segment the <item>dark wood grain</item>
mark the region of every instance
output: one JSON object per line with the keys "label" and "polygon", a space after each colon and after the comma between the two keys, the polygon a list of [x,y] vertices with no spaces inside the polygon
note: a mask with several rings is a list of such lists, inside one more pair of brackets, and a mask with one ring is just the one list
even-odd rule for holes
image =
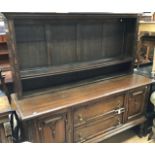
{"label": "dark wood grain", "polygon": [[77,25],[77,47],[78,61],[84,62],[85,61],[90,61],[94,60],[101,59],[103,58],[102,53],[102,25],[97,23],[98,24],[87,23],[89,24],[84,23],[80,23],[78,24]]}
{"label": "dark wood grain", "polygon": [[15,26],[15,30],[17,46],[18,56],[19,54],[19,60],[20,70],[22,70],[26,68],[30,68],[46,66],[48,62],[47,59],[46,44],[45,40],[45,36],[44,25],[43,24],[41,25],[19,25]]}
{"label": "dark wood grain", "polygon": [[58,24],[52,24],[48,26],[46,26],[47,32],[48,49],[50,52],[51,62],[51,66],[56,66],[73,63],[74,62],[76,62],[76,34],[76,26],[75,24],[63,23],[60,26],[59,22]]}
{"label": "dark wood grain", "polygon": [[[28,91],[47,88],[47,85],[52,88],[61,85],[75,83],[90,78],[102,76],[103,79],[107,76],[112,76],[131,73],[133,68],[134,52],[135,51],[134,46],[136,44],[135,39],[137,15],[133,14],[126,14],[82,13],[68,13],[64,14],[54,13],[5,13],[8,20],[9,30],[11,36],[9,49],[11,57],[13,74],[17,96],[20,97],[24,96]],[[33,79],[35,82],[37,77],[46,77],[46,79],[40,78],[38,83],[31,81]],[[114,68],[119,64],[118,71]],[[28,85],[34,83],[33,88]],[[60,80],[55,81],[55,77]],[[97,69],[95,73],[93,69]],[[124,65],[124,68],[120,67]],[[25,79],[27,80],[25,85]],[[80,72],[87,71],[84,73]]]}
{"label": "dark wood grain", "polygon": [[144,109],[145,103],[146,94],[147,86],[140,88],[136,90],[132,91],[129,93],[129,96],[128,103],[129,101],[128,106],[128,120],[133,119],[133,117],[135,117],[144,113]]}
{"label": "dark wood grain", "polygon": [[20,75],[19,71],[20,73],[19,64],[19,58],[17,54],[16,47],[15,31],[14,30],[14,22],[13,20],[9,20],[7,23],[7,27],[8,25],[9,32],[7,32],[8,42],[7,40],[9,55],[11,65],[11,69],[13,77],[14,85],[15,85],[14,88],[15,92],[19,92],[17,93],[19,98],[22,96],[22,87],[20,79]]}
{"label": "dark wood grain", "polygon": [[119,124],[120,123],[122,123],[122,115],[110,115],[112,116],[102,119],[97,119],[99,120],[92,122],[94,123],[88,123],[87,125],[76,128],[74,134],[74,142],[84,142],[88,140],[89,139],[93,139],[91,138],[98,136],[96,135],[100,135],[109,130],[115,129]]}
{"label": "dark wood grain", "polygon": [[124,36],[127,32],[126,30],[125,32],[125,27],[127,24],[126,22],[121,19],[117,19],[119,20],[112,20],[109,22],[107,22],[103,23],[103,30],[102,34],[103,32],[102,49],[102,54],[105,54],[105,57],[117,57],[118,55],[121,56],[125,54],[126,53],[124,49],[123,49],[125,45],[124,42],[125,36]]}
{"label": "dark wood grain", "polygon": [[61,115],[59,116],[51,117],[47,117],[39,119],[37,123],[37,129],[39,137],[39,142],[49,143],[52,142],[57,142],[61,143],[66,142],[66,132],[65,134],[66,130],[65,131],[66,124],[65,126],[66,122],[66,120],[65,122],[66,118],[65,115]]}
{"label": "dark wood grain", "polygon": [[91,13],[68,13],[64,14],[52,13],[5,13],[9,24],[10,38],[9,42],[10,56],[11,58],[16,89],[15,94],[12,94],[12,108],[15,109],[23,123],[25,136],[24,139],[33,142],[97,142],[122,131],[145,122],[144,112],[148,97],[147,93],[152,80],[140,75],[132,74],[136,41],[137,17],[135,14],[113,14]]}
{"label": "dark wood grain", "polygon": [[62,91],[53,93],[46,94],[18,100],[15,94],[12,95],[12,99],[14,104],[16,104],[18,112],[20,113],[21,117],[23,120],[32,118],[40,115],[58,110],[59,110],[73,106],[79,105],[86,102],[94,100],[99,98],[106,97],[110,96],[110,95],[119,93],[138,87],[144,86],[149,84],[153,81],[145,77],[139,75],[133,74],[134,75],[130,75],[122,77],[95,83],[75,88]]}
{"label": "dark wood grain", "polygon": [[152,80],[140,75],[134,74],[122,77],[103,81],[95,82],[91,84],[61,91],[57,92],[49,92],[45,94],[33,96],[19,100],[16,97],[14,93],[12,96],[12,108],[15,109],[24,125],[25,140],[33,142],[98,142],[120,132],[143,123],[147,120],[144,115],[145,108],[147,104],[149,85],[153,82]]}
{"label": "dark wood grain", "polygon": [[79,108],[74,111],[74,125],[77,126],[78,126],[82,124],[87,123],[91,121],[92,121],[93,118],[98,119],[104,117],[106,116],[104,115],[110,115],[110,116],[116,113],[115,110],[116,110],[124,106],[124,95],[119,95],[121,96],[116,96],[114,101],[113,97],[112,99],[111,97],[106,99],[107,100],[100,99],[102,100],[97,100],[97,101],[90,105],[87,105]]}
{"label": "dark wood grain", "polygon": [[110,130],[106,132],[101,135],[98,135],[84,142],[87,143],[95,143],[100,142],[110,137],[112,137],[112,136],[122,132],[133,127],[145,122],[146,120],[147,119],[143,116],[144,117],[141,117],[137,119],[124,124],[123,125],[112,130]]}

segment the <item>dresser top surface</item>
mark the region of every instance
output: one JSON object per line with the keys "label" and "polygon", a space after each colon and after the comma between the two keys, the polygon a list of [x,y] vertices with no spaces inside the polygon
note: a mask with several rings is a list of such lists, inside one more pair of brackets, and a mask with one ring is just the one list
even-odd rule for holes
{"label": "dresser top surface", "polygon": [[20,115],[23,120],[29,119],[48,113],[67,108],[91,101],[97,99],[104,97],[108,97],[108,96],[120,93],[132,89],[150,84],[152,83],[152,80],[146,77],[140,75],[132,74],[133,75],[129,75],[116,78],[108,80],[101,81],[86,85],[57,92],[49,93],[36,96],[27,97],[19,100],[17,99],[15,94],[12,94],[12,99],[13,105],[16,109]]}

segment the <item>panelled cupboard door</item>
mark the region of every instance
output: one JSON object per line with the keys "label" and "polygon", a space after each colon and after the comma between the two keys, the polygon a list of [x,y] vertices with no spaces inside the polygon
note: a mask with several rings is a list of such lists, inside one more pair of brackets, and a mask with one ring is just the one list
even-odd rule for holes
{"label": "panelled cupboard door", "polygon": [[38,126],[38,132],[39,138],[39,142],[46,143],[62,143],[66,142],[66,135],[65,131],[66,125],[66,115],[61,115],[59,116],[60,115],[53,117],[47,117],[39,119],[37,124]]}
{"label": "panelled cupboard door", "polygon": [[127,119],[129,120],[144,113],[145,107],[146,98],[147,86],[139,88],[133,90],[129,92],[128,105],[128,112]]}

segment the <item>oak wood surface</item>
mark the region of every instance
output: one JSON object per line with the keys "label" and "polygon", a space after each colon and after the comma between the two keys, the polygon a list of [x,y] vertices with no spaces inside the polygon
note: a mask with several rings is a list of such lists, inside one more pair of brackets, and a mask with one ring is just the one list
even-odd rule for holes
{"label": "oak wood surface", "polygon": [[141,89],[137,89],[133,91],[130,91],[128,105],[128,120],[132,119],[138,115],[142,114],[143,112],[144,114],[144,107],[146,100],[145,102],[146,94],[147,87],[142,87]]}
{"label": "oak wood surface", "polygon": [[108,131],[101,135],[98,135],[84,142],[89,143],[93,143],[100,142],[110,137],[112,137],[112,136],[122,132],[123,131],[124,131],[133,127],[137,125],[145,122],[146,120],[146,119],[143,115],[143,117],[137,119],[124,124],[121,126],[114,129]]}
{"label": "oak wood surface", "polygon": [[118,112],[114,111],[122,107],[124,103],[124,95],[120,95],[122,96],[116,96],[115,99],[112,97],[109,98],[105,100],[102,99],[95,102],[91,102],[93,103],[90,105],[89,104],[76,109],[74,112],[74,126],[78,126],[82,123],[86,123],[95,118],[98,119],[103,117],[106,116],[110,115],[110,116],[115,114],[116,113]]}
{"label": "oak wood surface", "polygon": [[[114,134],[109,132],[113,131],[116,133],[136,125],[143,123],[145,119],[143,115],[144,106],[140,104],[142,95],[140,91],[146,86],[152,83],[152,80],[142,76],[134,74],[112,79],[109,77],[116,77],[133,72],[133,64],[136,40],[137,20],[137,15],[131,14],[112,14],[70,13],[66,14],[46,13],[40,13],[36,14],[30,13],[5,13],[8,20],[8,26],[10,34],[9,39],[9,49],[13,70],[13,76],[15,81],[16,95],[12,93],[12,107],[16,110],[24,124],[24,128],[27,139],[33,142],[66,142],[97,141],[102,140],[107,136]],[[133,95],[139,95],[139,103],[138,110],[134,111],[128,111],[130,101],[128,101],[130,90],[134,90]],[[61,89],[55,89],[56,86],[71,85],[75,86],[71,88]],[[27,97],[25,94],[39,90],[40,88],[43,93],[38,95],[33,93]],[[140,112],[140,116],[136,117],[132,120],[127,122],[127,118],[133,116]],[[86,122],[79,122],[79,118],[76,119],[81,113]],[[56,91],[49,90],[48,93],[42,89],[51,87]],[[84,84],[81,82],[85,80],[88,82]],[[131,102],[131,107],[134,106],[134,102]],[[94,78],[98,79],[95,82]],[[84,137],[80,135],[83,133]],[[91,83],[87,81],[91,80]]]}
{"label": "oak wood surface", "polygon": [[86,124],[86,125],[75,128],[74,137],[74,141],[76,142],[85,141],[92,138],[97,136],[98,135],[103,134],[103,133],[108,131],[109,130],[115,129],[120,124],[118,123],[122,123],[122,115],[112,115],[111,117],[103,118],[105,119],[100,119],[91,123]]}
{"label": "oak wood surface", "polygon": [[37,123],[37,128],[36,132],[38,132],[39,138],[39,142],[49,143],[50,142],[55,142],[59,143],[66,142],[66,135],[65,131],[66,133],[65,126],[65,115],[62,115],[53,117],[49,116],[51,117],[46,117],[38,120]]}
{"label": "oak wood surface", "polygon": [[14,106],[17,110],[20,115],[21,119],[23,120],[39,116],[43,114],[44,114],[71,107],[80,105],[80,104],[95,100],[103,97],[107,97],[113,94],[118,94],[125,91],[135,88],[150,84],[152,83],[152,80],[140,75],[132,74],[133,75],[128,75],[123,77],[115,78],[116,79],[107,80],[91,84],[78,87],[61,91],[58,92],[45,94],[37,96],[33,96],[31,97],[18,100],[15,94],[12,94],[12,102]]}
{"label": "oak wood surface", "polygon": [[13,20],[9,20],[7,24],[8,28],[9,28],[9,32],[7,32],[8,42],[7,41],[8,47],[9,56],[11,67],[12,75],[14,83],[15,86],[16,84],[16,87],[14,87],[15,92],[19,91],[18,95],[21,96],[22,94],[22,90],[21,92],[22,88],[21,81],[18,79],[20,79],[19,70],[18,60],[19,62],[18,56],[16,52],[16,42],[15,35],[14,26],[14,22]]}
{"label": "oak wood surface", "polygon": [[70,84],[96,77],[105,76],[101,78],[119,76],[123,74],[128,74],[132,72],[136,40],[137,14],[121,14],[99,13],[4,13],[8,21],[8,35],[9,41],[8,41],[10,57],[12,65],[13,75],[15,86],[15,93],[17,93],[18,98],[22,98],[27,93],[34,90],[37,90],[49,87],[52,88],[58,87],[66,84],[70,85]]}

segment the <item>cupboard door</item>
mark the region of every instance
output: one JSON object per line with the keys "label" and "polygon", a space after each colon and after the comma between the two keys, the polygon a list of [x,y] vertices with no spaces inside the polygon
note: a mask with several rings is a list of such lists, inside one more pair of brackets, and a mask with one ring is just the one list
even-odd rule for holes
{"label": "cupboard door", "polygon": [[61,143],[66,142],[66,134],[65,130],[66,126],[65,119],[66,121],[66,115],[59,115],[61,116],[50,117],[50,116],[48,117],[39,119],[38,124],[39,140],[40,138],[39,142],[46,143]]}
{"label": "cupboard door", "polygon": [[144,110],[146,98],[147,87],[142,87],[137,89],[136,89],[132,91],[131,90],[129,94],[128,105],[128,112],[127,119],[129,120],[144,113]]}

